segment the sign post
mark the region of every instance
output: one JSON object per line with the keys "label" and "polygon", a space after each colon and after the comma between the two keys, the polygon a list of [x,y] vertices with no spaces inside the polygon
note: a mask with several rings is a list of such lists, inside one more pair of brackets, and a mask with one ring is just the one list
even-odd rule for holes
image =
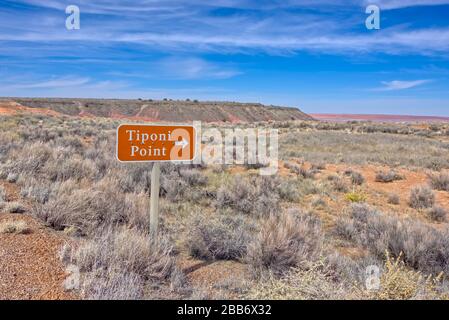
{"label": "sign post", "polygon": [[158,162],[153,165],[151,176],[151,183],[150,206],[150,234],[153,239],[157,238],[158,231],[159,211],[159,204],[160,182],[160,163]]}
{"label": "sign post", "polygon": [[122,162],[153,162],[153,166],[151,176],[150,213],[150,235],[155,241],[157,237],[159,217],[160,170],[160,162],[174,162],[191,161],[195,158],[196,146],[195,128],[193,126],[181,125],[129,125],[125,124],[119,126],[117,130],[117,159]]}

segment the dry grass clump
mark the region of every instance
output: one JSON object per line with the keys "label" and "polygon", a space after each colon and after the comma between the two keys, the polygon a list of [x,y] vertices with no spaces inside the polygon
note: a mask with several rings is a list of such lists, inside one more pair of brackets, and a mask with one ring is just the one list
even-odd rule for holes
{"label": "dry grass clump", "polygon": [[433,208],[429,209],[428,214],[429,218],[433,221],[438,222],[446,222],[447,220],[448,212],[447,210],[443,208],[438,206],[434,206]]}
{"label": "dry grass clump", "polygon": [[52,197],[49,201],[43,204],[36,204],[33,208],[32,213],[53,228],[57,230],[63,230],[66,228],[75,228],[83,235],[94,235],[100,229],[107,227],[128,224],[142,229],[146,228],[148,220],[147,215],[148,209],[147,196],[143,194],[124,194],[114,187],[114,181],[102,181],[91,188],[74,190],[69,187],[67,191],[64,187],[68,185],[66,184],[61,186],[57,194]]}
{"label": "dry grass clump", "polygon": [[[365,270],[361,267],[351,271],[359,275],[354,274],[335,277],[335,265],[331,265],[318,261],[306,270],[295,268],[281,278],[271,275],[267,278],[263,278],[253,287],[248,292],[246,298],[253,299],[280,300],[330,300],[349,299],[400,300],[420,299],[433,300],[447,300],[449,296],[442,282],[443,275],[433,276],[425,276],[420,272],[407,268],[400,254],[396,259],[387,253],[387,259],[383,264],[379,264],[379,287],[370,290],[366,286]],[[355,279],[361,275],[360,281]]]}
{"label": "dry grass clump", "polygon": [[287,201],[292,202],[299,202],[300,198],[301,198],[301,194],[299,185],[300,185],[299,181],[298,181],[294,179],[284,179],[280,184],[278,190],[280,198]]}
{"label": "dry grass clump", "polygon": [[327,169],[326,168],[326,164],[324,162],[321,162],[317,163],[313,163],[311,166],[311,170],[315,171],[319,171]]}
{"label": "dry grass clump", "polygon": [[330,175],[328,178],[331,182],[333,189],[338,192],[344,193],[348,192],[349,188],[345,180],[341,177],[337,175]]}
{"label": "dry grass clump", "polygon": [[449,193],[449,174],[444,173],[441,173],[437,174],[433,174],[429,175],[430,184],[433,189],[441,191],[448,191]]}
{"label": "dry grass clump", "polygon": [[0,223],[0,234],[26,234],[30,232],[30,230],[27,225],[26,222],[21,220],[17,221],[9,220],[11,221],[4,221]]}
{"label": "dry grass clump", "polygon": [[42,172],[43,169],[47,162],[52,156],[52,150],[50,146],[41,142],[37,142],[30,145],[26,147],[26,153],[23,149],[23,153],[17,152],[12,154],[10,158],[13,158],[3,165],[2,171],[10,172],[8,175],[16,174],[17,176],[22,175],[27,175],[32,176]]}
{"label": "dry grass clump", "polygon": [[306,269],[296,268],[291,269],[284,277],[280,278],[274,275],[270,275],[261,279],[255,286],[253,286],[245,296],[245,298],[257,300],[338,300],[347,298],[349,294],[343,283],[333,281],[331,276],[328,274],[329,270],[320,262],[316,262],[311,267]]}
{"label": "dry grass clump", "polygon": [[248,244],[253,237],[255,226],[249,223],[247,217],[241,216],[233,216],[215,215],[213,216],[196,216],[192,221],[187,241],[187,245],[190,255],[201,259],[210,260],[240,260],[246,255]]}
{"label": "dry grass clump", "polygon": [[74,265],[78,267],[81,273],[81,292],[84,297],[94,299],[135,299],[143,297],[143,288],[147,280],[156,283],[169,279],[175,268],[175,261],[173,255],[173,249],[167,239],[162,237],[154,241],[145,235],[135,230],[124,229],[117,231],[109,230],[91,239],[83,242],[78,248],[65,246],[61,253],[61,259],[68,265]]}
{"label": "dry grass clump", "polygon": [[6,178],[6,181],[10,183],[16,183],[19,177],[19,174],[11,172],[11,173],[8,174]]}
{"label": "dry grass clump", "polygon": [[267,220],[263,222],[259,233],[250,244],[248,250],[247,260],[257,274],[261,274],[266,271],[272,272],[274,274],[282,274],[294,267],[304,268],[317,259],[322,251],[323,239],[323,235],[320,221],[315,217],[311,215],[296,211],[284,212],[277,216],[272,215]]}
{"label": "dry grass clump", "polygon": [[417,209],[422,209],[431,208],[435,203],[435,195],[434,193],[429,187],[425,186],[417,186],[412,189],[410,194],[409,203],[410,207]]}
{"label": "dry grass clump", "polygon": [[216,207],[220,209],[226,208],[230,208],[238,213],[264,216],[276,212],[279,207],[279,196],[278,191],[279,181],[273,177],[266,177],[254,176],[247,179],[241,177],[241,176],[237,176],[228,184],[223,185],[217,190]]}
{"label": "dry grass clump", "polygon": [[400,204],[400,199],[398,195],[393,193],[389,193],[391,194],[388,194],[388,200],[387,200],[389,204],[398,205]]}
{"label": "dry grass clump", "polygon": [[376,173],[375,181],[378,182],[388,183],[404,179],[405,178],[396,172],[394,171],[383,172],[385,171],[380,171]]}
{"label": "dry grass clump", "polygon": [[349,177],[351,181],[352,184],[357,185],[362,185],[365,181],[365,179],[361,173],[352,169],[348,169],[344,171],[344,175]]}
{"label": "dry grass clump", "polygon": [[20,214],[25,212],[26,210],[26,209],[24,205],[18,202],[7,202],[4,206],[4,211],[8,213],[16,213]]}
{"label": "dry grass clump", "polygon": [[301,167],[297,164],[290,162],[286,162],[288,161],[284,162],[284,167],[290,170],[290,172],[299,175],[300,173]]}
{"label": "dry grass clump", "polygon": [[448,299],[449,297],[447,293],[443,293],[441,289],[442,273],[435,277],[431,276],[426,277],[419,272],[408,269],[402,260],[402,254],[395,258],[393,258],[387,251],[387,258],[383,267],[383,271],[380,275],[380,283],[378,290],[367,291],[366,293],[370,299],[381,300],[399,300],[422,299],[430,300],[441,299]]}
{"label": "dry grass clump", "polygon": [[325,165],[316,165],[318,164],[312,165],[310,169],[305,169],[304,165],[300,165],[293,163],[289,162],[285,162],[284,165],[285,168],[289,169],[291,173],[295,174],[305,179],[313,179],[318,171],[325,169]]}
{"label": "dry grass clump", "polygon": [[0,203],[8,201],[7,200],[7,194],[5,189],[3,188],[5,187],[0,186]]}
{"label": "dry grass clump", "polygon": [[190,198],[193,198],[197,195],[203,193],[200,191],[204,190],[208,182],[208,177],[199,170],[192,168],[181,168],[171,164],[163,166],[161,169],[163,174],[161,176],[161,195],[173,202],[180,202]]}
{"label": "dry grass clump", "polygon": [[364,204],[353,204],[351,208],[351,213],[350,217],[342,217],[337,221],[336,230],[339,235],[358,244],[367,249],[381,259],[387,250],[396,258],[403,252],[404,261],[406,265],[418,270],[428,273],[435,274],[442,272],[449,273],[449,227],[441,230],[433,228],[423,223],[409,219],[401,219],[395,216],[388,216],[381,213]]}

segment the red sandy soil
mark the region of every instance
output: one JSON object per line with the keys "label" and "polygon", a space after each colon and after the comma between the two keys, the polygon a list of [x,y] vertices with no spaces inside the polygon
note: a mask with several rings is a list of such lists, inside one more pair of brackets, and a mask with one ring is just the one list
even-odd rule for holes
{"label": "red sandy soil", "polygon": [[[60,300],[77,299],[77,295],[65,291],[62,284],[68,275],[58,257],[58,253],[66,240],[61,234],[47,228],[32,217],[26,214],[9,214],[0,212],[0,224],[10,221],[24,221],[29,231],[24,234],[0,234],[0,300]],[[14,185],[0,181],[0,185],[5,187],[9,201],[17,200],[19,197]]]}
{"label": "red sandy soil", "polygon": [[385,122],[449,122],[449,117],[429,116],[422,116],[400,115],[384,115],[380,114],[376,115],[364,114],[308,114],[317,120],[326,121],[342,122],[347,121],[362,121]]}
{"label": "red sandy soil", "polygon": [[38,108],[32,108],[24,106],[15,102],[7,101],[0,101],[0,115],[14,115],[19,113],[23,113],[40,114],[57,116],[60,115],[59,113],[48,109]]}

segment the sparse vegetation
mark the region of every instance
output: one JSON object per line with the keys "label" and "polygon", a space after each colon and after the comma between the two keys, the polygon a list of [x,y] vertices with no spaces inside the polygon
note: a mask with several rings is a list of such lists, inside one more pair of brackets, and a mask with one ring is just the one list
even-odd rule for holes
{"label": "sparse vegetation", "polygon": [[413,208],[418,209],[423,209],[430,208],[434,205],[435,201],[435,196],[432,190],[426,186],[417,186],[412,189],[410,195],[409,201],[409,205]]}
{"label": "sparse vegetation", "polygon": [[243,216],[223,216],[208,218],[198,214],[193,220],[190,229],[191,230],[187,242],[190,254],[195,257],[207,260],[240,260],[246,255],[248,244],[252,238],[254,233],[254,226],[247,222],[247,218]]}
{"label": "sparse vegetation", "polygon": [[409,266],[425,273],[439,274],[441,272],[447,273],[449,270],[449,229],[438,230],[419,222],[408,219],[403,219],[393,216],[388,216],[364,204],[354,204],[351,208],[351,212],[350,217],[341,217],[337,223],[336,230],[339,235],[346,239],[354,241],[368,250],[380,258],[388,251],[395,257],[399,257],[401,253],[404,255],[404,262]]}
{"label": "sparse vegetation", "polygon": [[323,236],[320,221],[311,215],[296,211],[288,211],[276,216],[272,215],[263,223],[260,232],[251,243],[248,250],[247,260],[252,266],[255,272],[259,274],[268,271],[278,275],[286,272],[293,267],[305,268],[318,259],[322,249],[323,241]]}
{"label": "sparse vegetation", "polygon": [[449,174],[444,173],[441,173],[437,174],[433,174],[429,176],[430,181],[430,185],[433,187],[431,188],[442,191],[448,191],[449,193]]}
{"label": "sparse vegetation", "polygon": [[19,213],[17,214],[23,213],[27,210],[26,209],[21,203],[17,202],[7,202],[4,207],[4,210],[9,213]]}
{"label": "sparse vegetation", "polygon": [[237,213],[259,215],[267,215],[276,212],[279,207],[279,195],[277,190],[279,183],[277,180],[271,177],[252,177],[248,180],[242,178],[237,176],[229,185],[223,185],[217,192],[217,197],[216,204],[217,208],[229,208],[234,209]]}
{"label": "sparse vegetation", "polygon": [[429,209],[428,214],[429,218],[433,221],[438,222],[446,222],[447,220],[448,212],[447,210],[443,208],[438,206],[434,206],[433,208]]}
{"label": "sparse vegetation", "polygon": [[157,282],[169,279],[175,268],[175,261],[172,255],[172,247],[166,238],[161,238],[156,241],[150,241],[145,235],[133,230],[122,230],[115,232],[109,230],[84,243],[78,248],[65,246],[60,254],[64,263],[77,265],[83,274],[82,291],[85,297],[93,299],[135,299],[143,297],[143,288],[145,281]]}
{"label": "sparse vegetation", "polygon": [[0,222],[0,234],[26,234],[30,232],[30,230],[27,225],[26,222],[21,220],[17,221],[9,220],[4,221]]}
{"label": "sparse vegetation", "polygon": [[7,198],[6,190],[1,186],[0,187],[0,203],[5,202],[6,202]]}
{"label": "sparse vegetation", "polygon": [[388,203],[391,204],[396,205],[400,204],[400,198],[397,194],[391,193],[388,196]]}
{"label": "sparse vegetation", "polygon": [[396,172],[394,171],[390,171],[386,172],[382,171],[379,171],[376,175],[376,182],[380,182],[389,183],[395,181],[401,180],[404,178]]}
{"label": "sparse vegetation", "polygon": [[[449,273],[449,239],[444,193],[435,193],[429,187],[412,185],[417,180],[424,181],[428,172],[430,187],[444,192],[447,178],[448,148],[441,125],[428,129],[399,124],[298,122],[290,121],[256,124],[262,126],[280,128],[280,152],[284,165],[275,176],[263,177],[253,170],[244,170],[256,166],[165,164],[161,166],[160,238],[156,243],[149,237],[148,222],[151,165],[118,163],[115,158],[115,129],[121,121],[110,119],[20,115],[0,118],[0,183],[0,214],[8,215],[12,208],[21,208],[71,239],[62,254],[63,263],[81,268],[81,290],[75,292],[87,299],[210,298],[231,297],[281,299],[443,299],[448,290],[444,285]],[[368,265],[380,266],[381,290],[374,292],[365,290],[365,272]],[[5,225],[16,221],[1,218],[2,238],[21,238],[21,226]],[[211,284],[206,281],[227,275],[221,268],[232,268],[232,280]],[[400,178],[405,180],[392,185],[377,183],[372,190],[373,180],[391,182]],[[66,104],[57,106],[66,113],[73,112]],[[218,125],[244,128],[246,123]],[[377,204],[379,209],[368,206],[364,201]],[[89,109],[94,110],[99,107],[89,101]],[[141,109],[137,103],[131,114]],[[183,273],[195,272],[191,278]],[[413,188],[409,198],[406,193]]]}
{"label": "sparse vegetation", "polygon": [[365,195],[361,193],[355,192],[356,191],[345,194],[345,199],[348,201],[357,203],[362,202],[364,202],[366,199]]}
{"label": "sparse vegetation", "polygon": [[351,180],[352,184],[357,185],[362,185],[365,181],[365,179],[362,174],[358,172],[351,169],[345,171],[345,175],[349,176]]}

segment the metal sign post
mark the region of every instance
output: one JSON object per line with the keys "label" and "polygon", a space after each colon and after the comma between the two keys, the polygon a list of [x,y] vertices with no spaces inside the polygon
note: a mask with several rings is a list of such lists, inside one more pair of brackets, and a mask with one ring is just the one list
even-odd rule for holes
{"label": "metal sign post", "polygon": [[191,161],[195,158],[196,146],[195,128],[193,126],[181,125],[133,125],[123,124],[118,127],[117,132],[117,159],[122,162],[153,162],[153,166],[151,176],[150,213],[150,234],[154,242],[157,238],[159,219],[160,168],[160,162],[174,162]]}

